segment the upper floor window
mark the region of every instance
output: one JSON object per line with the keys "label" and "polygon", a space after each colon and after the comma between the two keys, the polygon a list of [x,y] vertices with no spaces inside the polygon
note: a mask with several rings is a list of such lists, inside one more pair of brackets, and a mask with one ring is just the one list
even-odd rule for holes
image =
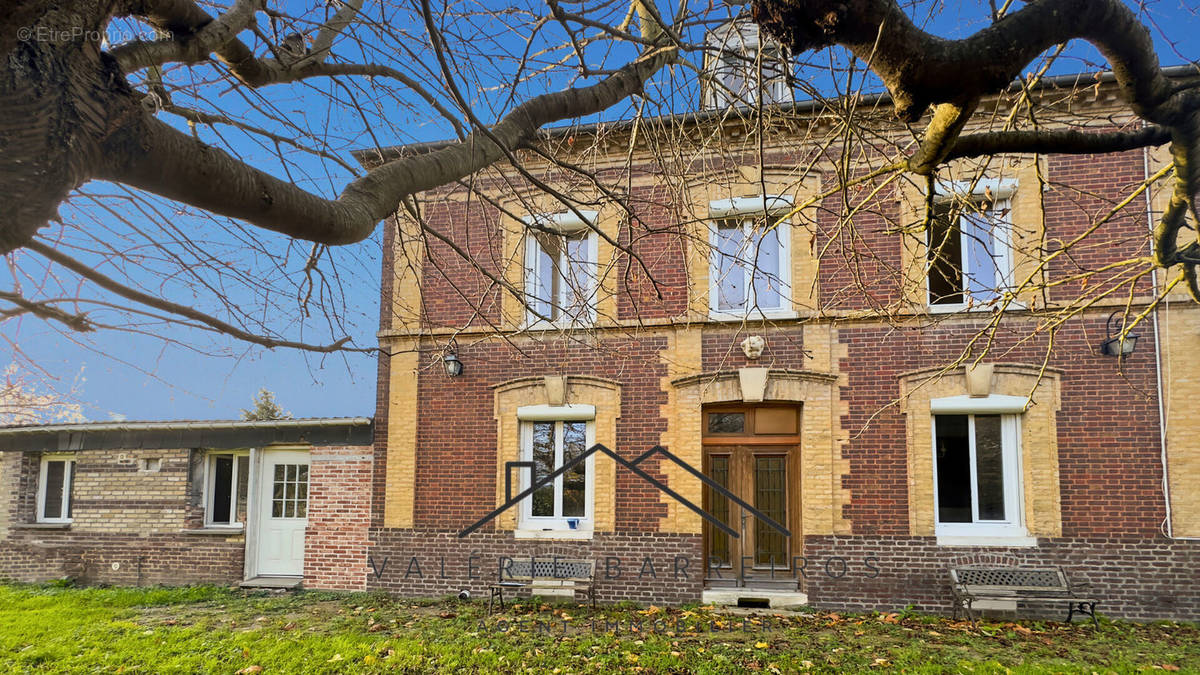
{"label": "upper floor window", "polygon": [[529,325],[541,322],[590,324],[594,322],[597,290],[597,247],[596,234],[591,225],[595,218],[595,212],[580,212],[590,220],[584,220],[574,213],[567,213],[532,216],[525,220],[539,227],[528,232],[526,255],[526,290]]}
{"label": "upper floor window", "polygon": [[70,523],[72,519],[72,492],[75,473],[75,459],[73,455],[60,455],[48,454],[41,457],[37,501],[37,521],[49,523]]}
{"label": "upper floor window", "polygon": [[1001,299],[1012,285],[1011,209],[1009,197],[1015,187],[1015,181],[979,181],[970,192],[954,192],[946,199],[937,201],[928,239],[928,300],[932,307],[950,310],[989,306]]}
{"label": "upper floor window", "polygon": [[594,418],[594,406],[567,406],[572,409],[560,415],[548,406],[542,414],[522,415],[538,419],[523,419],[521,427],[521,460],[534,463],[532,471],[523,471],[522,489],[527,489],[567,465],[571,467],[521,502],[521,528],[531,530],[567,530],[590,531],[593,507],[593,456],[571,464],[584,454],[594,442],[593,419],[571,419],[581,417]]}
{"label": "upper floor window", "polygon": [[1023,535],[1020,477],[1019,416],[1010,414],[938,414],[934,416],[935,474],[935,503],[938,535],[994,536]]}
{"label": "upper floor window", "polygon": [[703,104],[706,109],[720,108],[731,105],[757,106],[760,94],[763,105],[792,102],[792,91],[787,81],[788,65],[782,50],[777,45],[763,44],[757,25],[749,21],[735,19],[711,31],[706,40],[708,49],[705,60],[706,81]]}
{"label": "upper floor window", "polygon": [[787,223],[777,219],[790,209],[791,203],[782,197],[762,196],[717,201],[710,204],[710,213],[714,218],[711,228],[710,311],[716,317],[742,318],[755,311],[764,315],[790,311],[790,253],[788,244],[790,231]]}

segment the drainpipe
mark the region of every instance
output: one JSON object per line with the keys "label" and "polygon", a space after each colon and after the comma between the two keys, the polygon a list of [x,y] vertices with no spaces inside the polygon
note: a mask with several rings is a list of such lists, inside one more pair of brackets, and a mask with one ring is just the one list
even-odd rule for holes
{"label": "drainpipe", "polygon": [[[1167,538],[1178,540],[1200,540],[1200,537],[1175,537],[1173,533],[1166,432],[1166,403],[1164,395],[1162,358],[1159,314],[1161,310],[1169,308],[1169,300],[1164,298],[1161,308],[1155,310],[1152,315],[1155,349],[1156,382],[1158,398],[1158,410],[1160,433],[1160,451],[1162,470],[1162,486],[1165,508],[1165,519],[1160,529]],[[1154,228],[1152,220],[1153,214],[1151,191],[1148,186],[1145,194],[1147,222],[1152,235]],[[1143,148],[1144,176],[1148,180],[1150,176],[1149,148]],[[1157,272],[1156,268],[1151,270],[1151,285],[1157,290],[1158,286]],[[1154,240],[1151,236],[1151,245],[1153,248]]]}

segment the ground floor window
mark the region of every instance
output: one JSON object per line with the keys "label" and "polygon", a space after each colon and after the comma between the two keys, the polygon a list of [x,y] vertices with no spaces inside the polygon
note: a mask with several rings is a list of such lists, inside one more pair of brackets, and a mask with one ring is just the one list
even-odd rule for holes
{"label": "ground floor window", "polygon": [[221,527],[243,527],[246,521],[249,472],[249,453],[212,453],[207,456],[206,512],[206,525]]}
{"label": "ground floor window", "polygon": [[[522,502],[522,526],[534,529],[589,529],[592,512],[591,477],[593,460],[589,457],[574,464],[551,482],[535,491],[531,497]],[[583,455],[591,445],[591,423],[585,420],[526,421],[522,425],[522,461],[532,462],[532,471],[522,472],[527,477],[522,488],[527,489]]]}
{"label": "ground floor window", "polygon": [[1019,456],[1019,417],[1015,415],[981,414],[942,414],[934,416],[935,455],[934,460],[936,485],[935,504],[939,534],[990,535],[1005,535],[1023,532]]}
{"label": "ground floor window", "polygon": [[37,518],[38,522],[55,523],[69,523],[72,519],[72,487],[75,475],[75,458],[71,455],[43,455],[41,459],[38,487]]}

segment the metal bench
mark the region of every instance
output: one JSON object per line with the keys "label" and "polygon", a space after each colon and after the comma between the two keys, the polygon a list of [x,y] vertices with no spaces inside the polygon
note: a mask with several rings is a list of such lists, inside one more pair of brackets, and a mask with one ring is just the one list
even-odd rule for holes
{"label": "metal bench", "polygon": [[1070,583],[1062,567],[1027,567],[974,564],[949,568],[954,602],[954,618],[958,618],[959,609],[963,610],[973,623],[977,622],[977,613],[973,606],[975,601],[988,600],[1067,602],[1067,622],[1071,621],[1076,613],[1091,617],[1094,625],[1099,627],[1095,611],[1098,600],[1080,591],[1079,587]]}
{"label": "metal bench", "polygon": [[593,560],[553,558],[518,559],[506,560],[500,569],[499,581],[491,586],[488,608],[488,614],[492,611],[493,601],[498,601],[500,608],[505,608],[503,595],[506,590],[513,591],[523,588],[580,590],[586,592],[590,600],[592,608],[596,608],[595,583],[595,565]]}

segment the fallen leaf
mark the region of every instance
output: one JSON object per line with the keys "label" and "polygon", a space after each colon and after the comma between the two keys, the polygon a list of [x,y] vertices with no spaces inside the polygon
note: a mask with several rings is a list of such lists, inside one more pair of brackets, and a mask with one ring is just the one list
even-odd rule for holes
{"label": "fallen leaf", "polygon": [[237,671],[235,675],[251,675],[261,673],[263,669],[260,665],[252,665]]}
{"label": "fallen leaf", "polygon": [[755,647],[759,649],[765,649],[769,647],[769,644],[766,642],[760,642],[762,641],[755,643]]}

